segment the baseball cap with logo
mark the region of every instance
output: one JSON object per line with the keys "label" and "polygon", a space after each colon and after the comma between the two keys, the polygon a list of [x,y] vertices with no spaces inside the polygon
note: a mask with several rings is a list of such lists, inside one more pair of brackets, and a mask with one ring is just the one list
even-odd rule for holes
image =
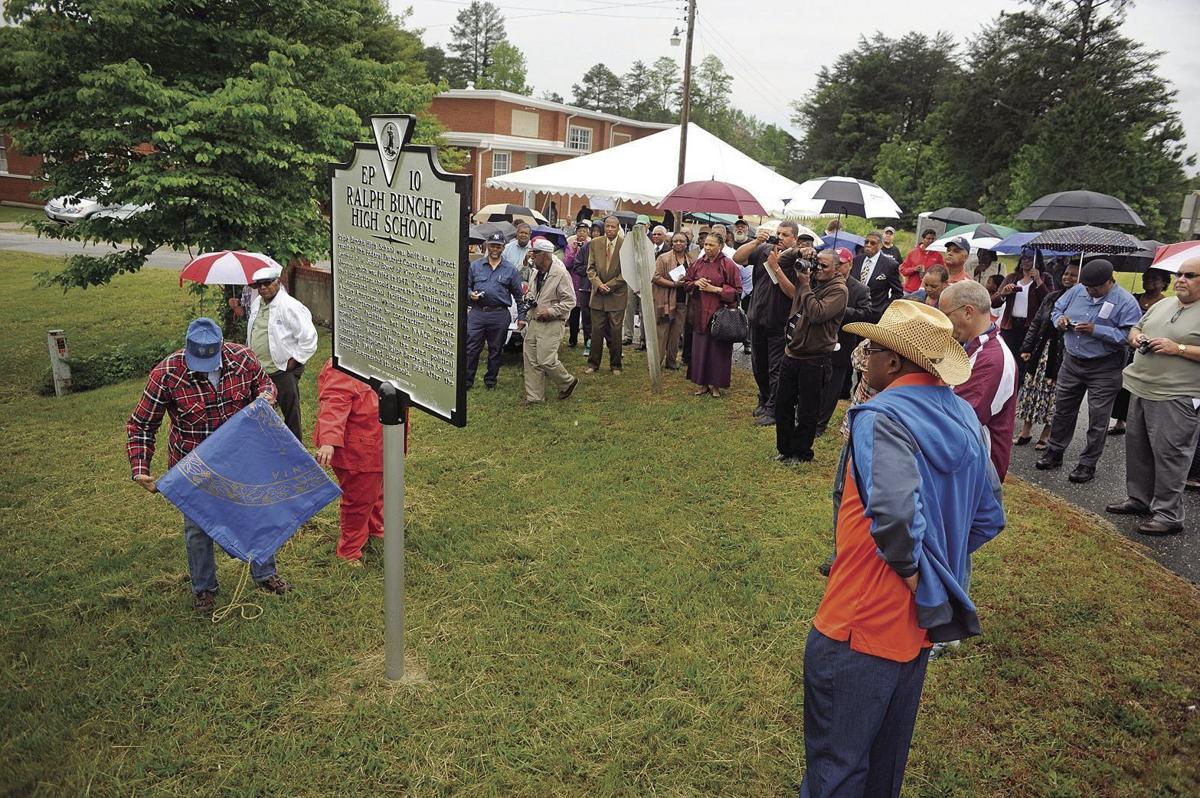
{"label": "baseball cap with logo", "polygon": [[212,319],[201,317],[191,322],[188,326],[184,350],[185,362],[189,370],[201,372],[215,371],[220,367],[223,336],[220,327]]}
{"label": "baseball cap with logo", "polygon": [[946,248],[955,247],[969,254],[971,250],[971,245],[964,237],[958,236],[946,242],[945,246]]}
{"label": "baseball cap with logo", "polygon": [[497,244],[498,245],[503,246],[508,242],[503,233],[498,232],[494,232],[485,239],[487,245]]}

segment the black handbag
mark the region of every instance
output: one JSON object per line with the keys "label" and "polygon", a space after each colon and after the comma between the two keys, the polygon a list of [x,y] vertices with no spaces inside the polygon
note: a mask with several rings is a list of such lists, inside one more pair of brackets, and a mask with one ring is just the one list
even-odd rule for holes
{"label": "black handbag", "polygon": [[716,310],[710,319],[709,333],[715,340],[727,343],[737,343],[749,340],[749,324],[747,315],[738,305],[732,306],[723,306]]}

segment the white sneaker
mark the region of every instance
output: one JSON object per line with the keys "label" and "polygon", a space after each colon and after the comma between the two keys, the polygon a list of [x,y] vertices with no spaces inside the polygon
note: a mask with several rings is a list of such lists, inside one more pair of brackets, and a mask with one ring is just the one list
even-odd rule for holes
{"label": "white sneaker", "polygon": [[962,642],[958,640],[942,642],[933,644],[929,658],[931,661],[946,655],[951,651],[959,648]]}

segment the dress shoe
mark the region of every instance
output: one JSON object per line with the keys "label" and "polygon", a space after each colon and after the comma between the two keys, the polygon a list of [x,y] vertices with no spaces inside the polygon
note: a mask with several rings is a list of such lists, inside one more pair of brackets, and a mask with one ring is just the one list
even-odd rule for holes
{"label": "dress shoe", "polygon": [[1125,427],[1118,427],[1114,426],[1114,427],[1108,429],[1106,434],[1109,436],[1118,436],[1123,435],[1127,432]]}
{"label": "dress shoe", "polygon": [[776,422],[775,418],[770,415],[762,415],[754,423],[758,426],[774,426]]}
{"label": "dress shoe", "polygon": [[1095,467],[1078,464],[1068,476],[1069,481],[1079,484],[1090,482],[1095,476]]}
{"label": "dress shoe", "polygon": [[1035,463],[1035,467],[1039,470],[1048,470],[1058,468],[1062,466],[1062,456],[1058,454],[1053,454],[1048,451]]}
{"label": "dress shoe", "polygon": [[1029,444],[1032,440],[1032,436],[1018,436],[1013,443],[1014,446],[1024,446]]}
{"label": "dress shoe", "polygon": [[569,384],[559,392],[559,400],[567,400],[572,394],[579,382],[577,378],[574,378],[570,384]]}
{"label": "dress shoe", "polygon": [[1183,530],[1182,524],[1168,524],[1164,522],[1153,519],[1149,519],[1138,524],[1137,529],[1139,533],[1151,536],[1164,536],[1178,534]]}
{"label": "dress shoe", "polygon": [[1108,504],[1105,509],[1107,513],[1123,515],[1149,515],[1151,511],[1147,507],[1131,499],[1120,502]]}

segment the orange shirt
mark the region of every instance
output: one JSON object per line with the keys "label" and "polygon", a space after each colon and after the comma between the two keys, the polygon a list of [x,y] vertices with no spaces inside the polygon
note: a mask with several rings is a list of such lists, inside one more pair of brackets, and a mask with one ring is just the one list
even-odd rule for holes
{"label": "orange shirt", "polygon": [[921,649],[931,645],[926,631],[918,626],[915,598],[902,579],[876,552],[877,547],[870,533],[871,520],[866,517],[850,463],[848,467],[836,531],[836,556],[823,599],[813,622],[818,631],[833,640],[848,641],[852,650],[898,662],[909,662],[919,654]]}

